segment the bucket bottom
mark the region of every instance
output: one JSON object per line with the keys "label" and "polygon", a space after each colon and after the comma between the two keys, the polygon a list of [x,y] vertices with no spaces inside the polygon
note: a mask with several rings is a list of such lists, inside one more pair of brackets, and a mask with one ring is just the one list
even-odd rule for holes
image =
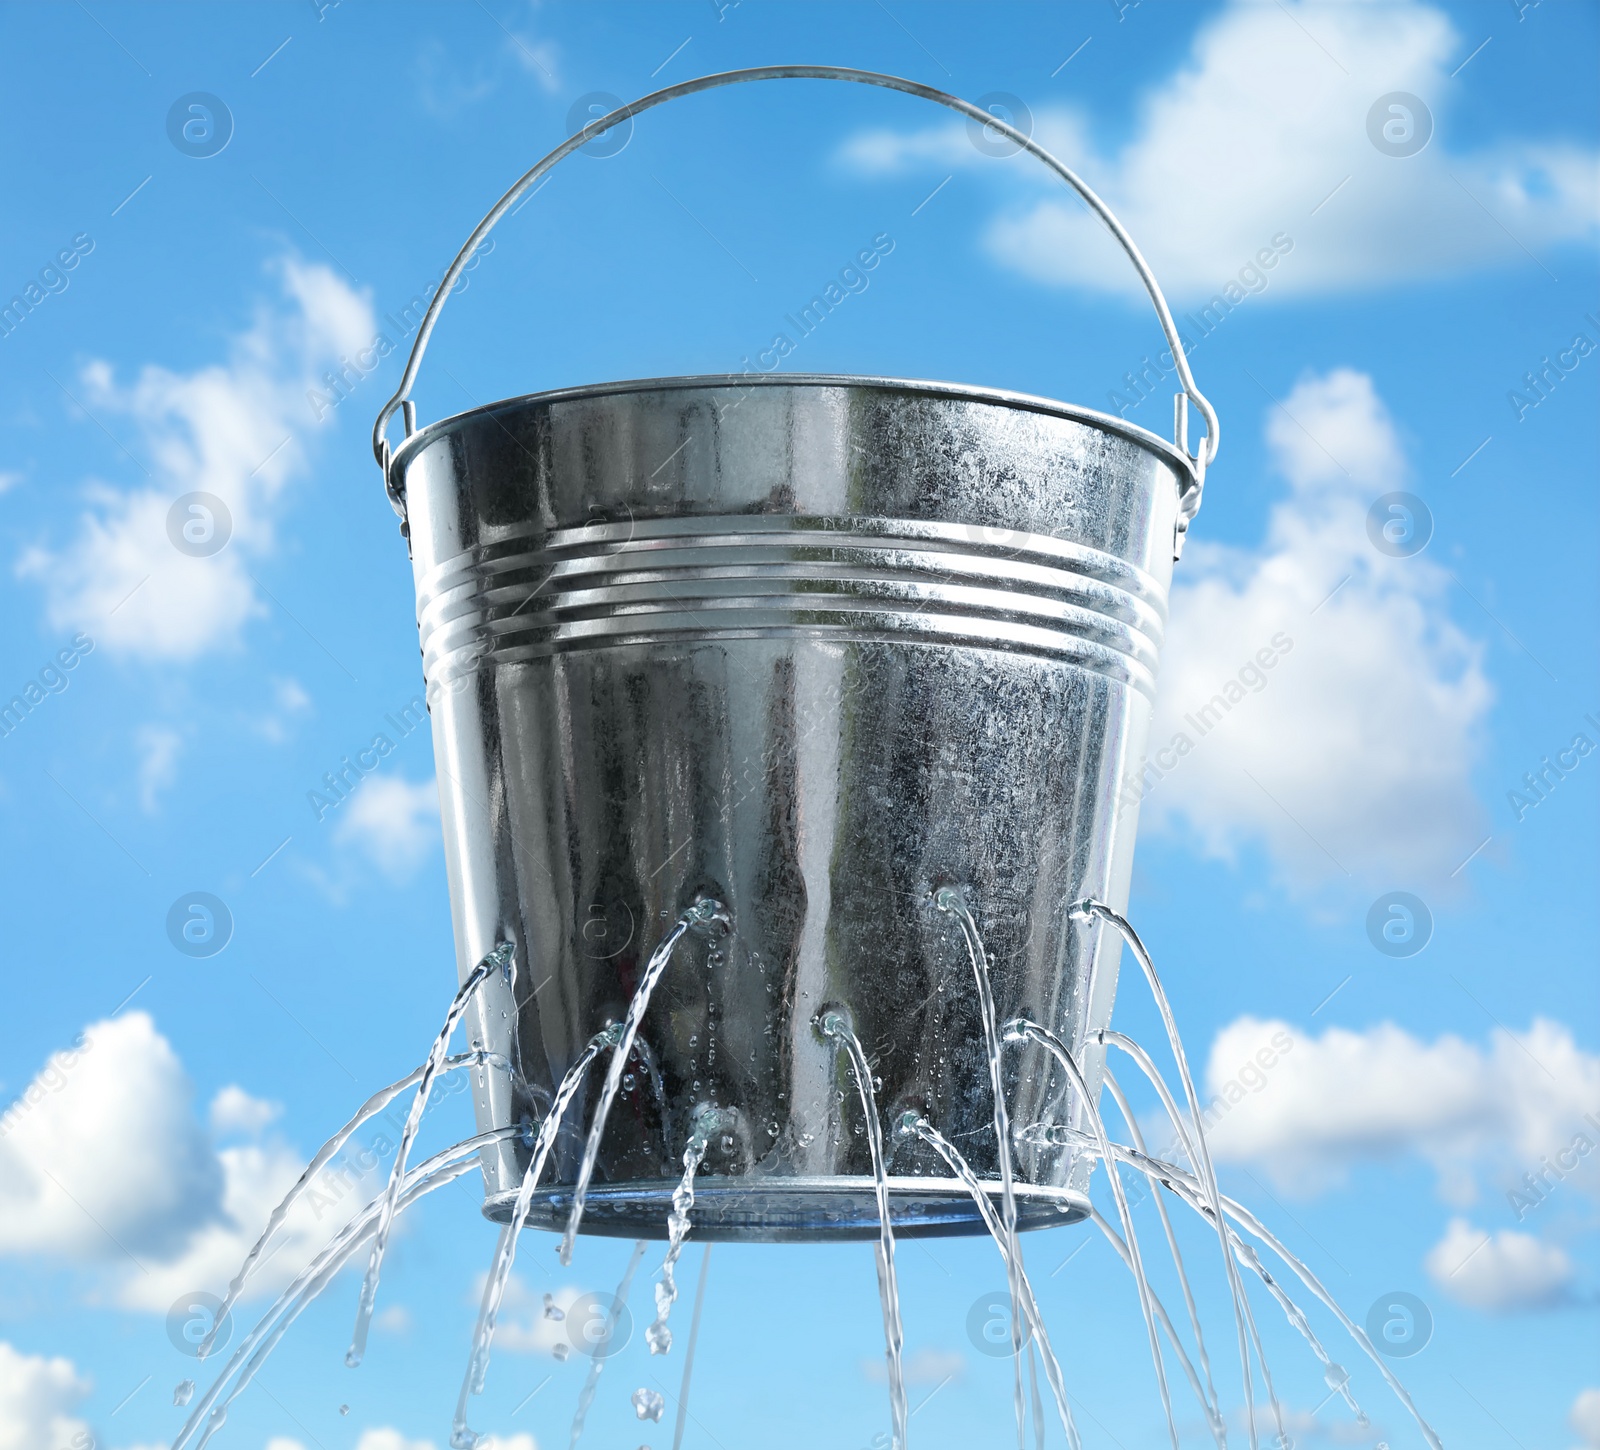
{"label": "bucket bottom", "polygon": [[[824,1242],[876,1239],[880,1230],[874,1184],[870,1177],[794,1177],[752,1186],[748,1179],[720,1179],[709,1175],[696,1180],[691,1236],[698,1241],[783,1242]],[[967,1192],[948,1178],[890,1176],[891,1219],[897,1237],[985,1235],[987,1228]],[[590,1187],[581,1228],[585,1234],[665,1241],[676,1180],[659,1179]],[[1075,1190],[1019,1184],[1015,1186],[1019,1230],[1074,1224],[1088,1217],[1088,1200]],[[571,1207],[572,1191],[560,1188],[534,1193],[528,1227],[562,1232]],[[483,1214],[496,1223],[508,1222],[516,1194],[506,1193],[487,1198]],[[1002,1195],[999,1182],[985,1182],[984,1187],[998,1211]]]}

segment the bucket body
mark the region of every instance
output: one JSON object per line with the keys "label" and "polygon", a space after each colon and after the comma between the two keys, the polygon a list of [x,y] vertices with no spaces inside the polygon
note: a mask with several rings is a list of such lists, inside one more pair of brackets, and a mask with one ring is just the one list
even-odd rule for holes
{"label": "bucket body", "polygon": [[[1118,420],[1038,399],[943,384],[788,375],[632,382],[528,396],[442,421],[407,439],[393,460],[410,532],[460,974],[504,939],[517,945],[516,985],[490,984],[467,1019],[473,1038],[514,1061],[522,1080],[491,1072],[475,1085],[479,1129],[541,1119],[555,1086],[598,1029],[623,1017],[651,950],[697,897],[722,902],[732,930],[684,937],[655,992],[607,1125],[583,1230],[662,1238],[691,1125],[703,1105],[725,1112],[696,1181],[695,1235],[706,1238],[821,1240],[877,1233],[869,1143],[849,1062],[813,1025],[823,1006],[844,1006],[873,1066],[881,1118],[915,1107],[955,1143],[986,1182],[998,1174],[989,1075],[972,969],[957,922],[932,902],[941,886],[962,892],[986,941],[999,1018],[1032,1017],[1067,1041],[1098,1091],[1102,1053],[1085,1039],[1110,1019],[1120,944],[1068,910],[1084,896],[1126,908],[1143,755],[1166,605],[1182,466],[1174,446]],[[892,1213],[898,1233],[982,1232],[976,1210],[930,1149],[889,1138]],[[1020,1222],[1028,1227],[1082,1214],[1090,1161],[1032,1131],[1015,1143]],[[1079,1126],[1079,1105],[1044,1051],[1029,1043],[1003,1049],[1008,1106],[1017,1127]],[[529,1222],[549,1227],[564,1220],[604,1063],[593,1068],[559,1137]],[[487,1213],[505,1217],[528,1156],[511,1140],[486,1155]]]}

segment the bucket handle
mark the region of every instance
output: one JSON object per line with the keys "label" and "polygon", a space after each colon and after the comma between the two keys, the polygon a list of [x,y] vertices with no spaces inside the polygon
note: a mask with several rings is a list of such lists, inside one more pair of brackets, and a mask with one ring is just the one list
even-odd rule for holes
{"label": "bucket handle", "polygon": [[[1194,381],[1180,337],[1159,284],[1133,240],[1108,207],[1076,173],[1025,134],[969,101],[905,78],[851,68],[807,65],[754,67],[710,74],[658,90],[593,121],[551,151],[511,186],[472,232],[436,289],[420,325],[399,386],[377,415],[373,430],[373,448],[392,505],[403,519],[405,507],[392,475],[392,450],[385,430],[394,413],[400,409],[407,439],[417,431],[415,404],[409,398],[435,324],[446,299],[484,238],[526,191],[560,161],[618,123],[666,101],[731,84],[772,79],[823,79],[871,85],[901,92],[939,103],[1007,137],[1066,181],[1114,235],[1135,268],[1153,304],[1171,352],[1182,391],[1175,398],[1174,442],[1188,463],[1188,482],[1179,499],[1178,544],[1200,505],[1206,469],[1215,458],[1220,437],[1217,413]],[[1205,421],[1207,432],[1195,454],[1188,453],[1186,402],[1192,401]]]}

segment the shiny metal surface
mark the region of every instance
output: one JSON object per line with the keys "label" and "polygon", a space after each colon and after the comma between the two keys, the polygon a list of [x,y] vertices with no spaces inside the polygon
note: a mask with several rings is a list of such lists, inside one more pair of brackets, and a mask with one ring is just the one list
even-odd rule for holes
{"label": "shiny metal surface", "polygon": [[[654,997],[604,1140],[586,1231],[661,1237],[691,1115],[703,1103],[730,1109],[736,1129],[712,1144],[697,1186],[696,1236],[807,1239],[874,1234],[876,1215],[859,1105],[843,1061],[812,1027],[823,1005],[844,1004],[878,1074],[885,1121],[918,1107],[990,1178],[997,1163],[972,971],[955,921],[932,905],[938,886],[961,886],[986,938],[1001,1019],[1025,1014],[1069,1042],[1097,1087],[1101,1061],[1084,1037],[1109,1019],[1117,968],[1115,938],[1067,917],[1081,896],[1125,907],[1137,806],[1116,785],[1143,751],[1165,612],[1183,461],[1172,445],[1125,424],[1037,399],[936,384],[779,376],[626,383],[516,399],[430,426],[400,446],[392,469],[409,521],[460,971],[507,937],[519,947],[517,999],[487,998],[471,1035],[519,1062],[537,1100],[514,1099],[501,1077],[478,1089],[479,1127],[531,1117],[595,1030],[622,1015],[654,941],[698,894],[718,898],[732,915],[729,937],[687,936]],[[897,1231],[981,1232],[977,1214],[931,1151],[912,1141],[891,1160]],[[1017,1143],[1016,1158],[1024,1226],[1078,1212],[1090,1165],[1070,1149]],[[1029,1045],[1008,1049],[1009,1102],[1017,1125],[1070,1123],[1064,1081],[1046,1054]],[[531,1222],[556,1225],[569,1196],[598,1073],[579,1097]],[[508,1143],[488,1165],[490,1212],[504,1212],[526,1153]]]}

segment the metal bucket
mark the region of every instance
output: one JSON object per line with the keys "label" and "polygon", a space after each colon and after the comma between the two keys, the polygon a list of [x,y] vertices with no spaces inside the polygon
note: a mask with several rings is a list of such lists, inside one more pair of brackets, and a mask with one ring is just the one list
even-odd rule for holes
{"label": "metal bucket", "polygon": [[[695,1235],[758,1240],[865,1237],[878,1231],[868,1140],[845,1062],[813,1024],[824,1005],[844,1005],[874,1066],[880,1110],[922,1109],[989,1180],[997,1171],[990,1086],[971,968],[957,923],[932,903],[940,886],[961,890],[986,939],[999,1017],[1030,1016],[1063,1037],[1097,1087],[1101,1052],[1087,1039],[1110,1019],[1119,945],[1068,911],[1082,897],[1126,906],[1137,804],[1124,788],[1144,753],[1172,563],[1217,434],[1211,414],[1202,457],[1116,419],[1039,398],[939,383],[801,376],[677,378],[562,390],[497,403],[417,430],[407,395],[449,274],[374,439],[411,545],[460,973],[501,940],[515,941],[519,971],[514,993],[495,984],[469,1019],[475,1039],[513,1059],[526,1085],[491,1074],[476,1092],[481,1129],[541,1117],[550,1092],[598,1029],[622,1017],[656,941],[698,897],[716,898],[732,922],[726,936],[686,936],[656,990],[606,1129],[584,1231],[662,1238],[691,1123],[703,1105],[725,1110],[696,1184]],[[983,1231],[974,1206],[930,1151],[902,1144],[891,1161],[892,1218],[902,1234]],[[1090,1160],[1034,1139],[1015,1145],[1019,1222],[1026,1228],[1083,1214]],[[1008,1050],[1006,1074],[1013,1123],[1073,1126],[1077,1110],[1046,1057],[1031,1045]],[[529,1222],[556,1227],[569,1207],[598,1072],[570,1113]],[[629,113],[708,85],[800,74],[890,84],[982,116],[974,107],[907,82],[818,67],[709,76],[634,103]],[[526,1163],[527,1149],[510,1143],[486,1157],[487,1214],[504,1218]],[[589,126],[522,178],[469,241],[457,265],[543,170],[619,118]],[[408,436],[391,457],[381,429],[403,403]]]}

